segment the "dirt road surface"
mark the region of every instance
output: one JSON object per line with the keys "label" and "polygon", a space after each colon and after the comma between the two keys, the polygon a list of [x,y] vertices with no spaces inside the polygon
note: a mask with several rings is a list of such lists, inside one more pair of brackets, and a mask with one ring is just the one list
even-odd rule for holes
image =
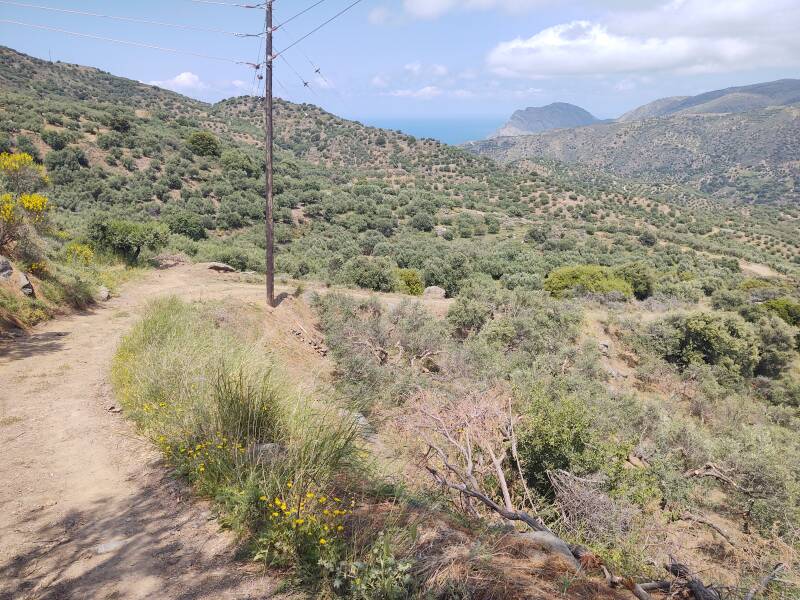
{"label": "dirt road surface", "polygon": [[184,266],[152,273],[123,289],[122,295],[87,312],[38,326],[30,336],[0,343],[0,599],[214,599],[277,598],[277,582],[256,569],[234,562],[232,538],[221,530],[205,504],[192,500],[188,488],[171,478],[155,451],[135,434],[129,422],[116,409],[108,382],[109,365],[121,336],[133,325],[147,300],[172,293],[187,298],[234,296],[255,302],[264,297],[260,286],[237,283],[197,266]]}

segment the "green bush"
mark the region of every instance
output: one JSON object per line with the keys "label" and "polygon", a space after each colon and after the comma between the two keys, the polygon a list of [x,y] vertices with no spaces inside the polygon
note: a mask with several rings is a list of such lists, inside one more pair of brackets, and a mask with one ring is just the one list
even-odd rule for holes
{"label": "green bush", "polygon": [[544,288],[556,297],[564,297],[569,292],[581,294],[585,293],[608,294],[619,294],[627,298],[632,297],[634,292],[633,287],[629,282],[616,275],[610,268],[596,265],[565,266],[551,271],[547,276],[544,283]]}
{"label": "green bush", "polygon": [[194,154],[200,156],[219,156],[221,151],[221,145],[217,137],[212,133],[205,131],[196,131],[190,135],[187,141],[187,145]]}
{"label": "green bush", "polygon": [[459,296],[449,309],[447,315],[447,319],[457,336],[465,338],[470,335],[478,333],[491,317],[492,313],[491,308],[483,301],[461,296]]}
{"label": "green bush", "polygon": [[792,327],[776,316],[770,315],[755,323],[757,334],[759,338],[760,354],[755,374],[769,377],[778,377],[789,367],[796,357],[795,346],[795,331]]}
{"label": "green bush", "polygon": [[352,258],[343,265],[340,273],[340,277],[343,283],[355,285],[362,288],[380,292],[390,292],[394,290],[397,284],[394,274],[394,266],[385,258],[373,258],[362,256]]}
{"label": "green bush", "polygon": [[650,347],[660,353],[663,358],[684,368],[690,365],[699,364],[717,365],[734,374],[745,376],[752,376],[759,362],[760,351],[759,340],[752,326],[739,315],[727,313],[701,312],[687,315],[674,315],[649,326]]}
{"label": "green bush", "polygon": [[644,300],[652,295],[655,287],[655,277],[653,273],[647,265],[641,262],[636,262],[620,266],[614,269],[613,274],[631,285],[635,297],[639,300]]}
{"label": "green bush", "polygon": [[89,239],[98,247],[112,252],[120,256],[130,263],[135,263],[144,249],[156,252],[163,248],[168,242],[169,234],[166,226],[153,222],[137,222],[122,220],[111,220],[102,216],[93,219],[89,225]]}
{"label": "green bush", "polygon": [[204,224],[203,218],[196,214],[188,211],[181,210],[169,214],[165,219],[172,233],[183,235],[195,241],[207,238],[208,236]]}
{"label": "green bush", "polygon": [[800,327],[800,303],[790,298],[784,297],[765,301],[763,306],[781,318],[788,324],[795,327]]}
{"label": "green bush", "polygon": [[583,403],[569,396],[550,398],[535,393],[527,408],[527,416],[524,427],[519,433],[518,449],[525,477],[529,485],[543,496],[550,496],[552,491],[547,471],[561,469],[577,474],[589,472],[599,467],[601,458],[593,449],[596,444],[590,417]]}
{"label": "green bush", "polygon": [[424,291],[424,285],[421,274],[415,269],[398,269],[396,274],[399,281],[398,291],[415,296],[421,296]]}

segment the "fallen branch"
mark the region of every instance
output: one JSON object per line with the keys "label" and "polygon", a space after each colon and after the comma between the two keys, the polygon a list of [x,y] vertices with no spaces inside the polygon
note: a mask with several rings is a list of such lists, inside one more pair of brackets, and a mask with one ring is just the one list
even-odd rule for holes
{"label": "fallen branch", "polygon": [[780,563],[775,566],[771,572],[767,575],[754,587],[748,592],[744,599],[745,600],[752,600],[760,593],[766,590],[771,583],[783,569],[786,566],[782,563]]}
{"label": "fallen branch", "polygon": [[727,484],[738,490],[745,491],[731,478],[727,475],[717,466],[713,463],[707,463],[699,469],[691,470],[684,473],[684,477],[710,477]]}
{"label": "fallen branch", "polygon": [[727,541],[730,545],[734,545],[729,535],[722,529],[704,517],[687,512],[686,512],[681,515],[681,520],[692,521],[706,526],[712,529]]}
{"label": "fallen branch", "polygon": [[462,483],[454,483],[449,481],[433,467],[429,465],[426,468],[434,478],[438,482],[444,487],[455,490],[478,501],[507,520],[523,522],[535,531],[539,531],[554,534],[544,523],[540,518],[532,516],[523,511],[508,510],[496,503],[490,498],[477,490],[473,489]]}
{"label": "fallen branch", "polygon": [[638,600],[651,600],[651,596],[643,588],[640,584],[638,584],[631,579],[612,575],[605,566],[601,566],[603,572],[608,585],[614,587],[624,587],[630,591]]}

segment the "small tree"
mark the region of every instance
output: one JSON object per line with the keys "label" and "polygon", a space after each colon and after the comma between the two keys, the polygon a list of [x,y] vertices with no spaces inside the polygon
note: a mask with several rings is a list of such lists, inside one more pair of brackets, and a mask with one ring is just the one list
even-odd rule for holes
{"label": "small tree", "polygon": [[18,241],[22,232],[29,227],[40,229],[44,226],[49,205],[48,199],[36,192],[45,186],[48,181],[43,168],[35,164],[31,156],[24,153],[11,154],[3,152],[0,156],[0,252],[5,253]]}
{"label": "small tree", "polygon": [[206,131],[198,131],[191,134],[187,140],[187,144],[190,150],[195,154],[199,156],[219,156],[221,152],[221,146],[217,137],[211,133]]}
{"label": "small tree", "polygon": [[146,248],[156,252],[165,246],[168,240],[168,230],[163,225],[150,222],[141,223],[123,220],[110,220],[105,217],[99,217],[92,220],[89,226],[89,238],[96,245],[123,257],[128,263],[135,263],[138,259],[142,250]]}

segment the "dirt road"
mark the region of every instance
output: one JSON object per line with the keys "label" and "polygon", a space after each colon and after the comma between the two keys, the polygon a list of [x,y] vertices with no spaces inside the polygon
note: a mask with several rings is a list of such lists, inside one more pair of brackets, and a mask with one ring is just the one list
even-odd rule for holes
{"label": "dirt road", "polygon": [[120,296],[86,313],[54,321],[37,328],[30,337],[0,343],[0,599],[165,599],[274,598],[276,581],[234,562],[230,536],[222,532],[206,506],[191,499],[186,487],[170,478],[157,453],[136,435],[123,415],[108,409],[114,404],[108,382],[108,369],[119,339],[132,326],[146,300],[171,293],[185,298],[233,296],[256,301],[264,296],[259,286],[233,282],[198,266],[184,266],[154,273],[126,287]]}

